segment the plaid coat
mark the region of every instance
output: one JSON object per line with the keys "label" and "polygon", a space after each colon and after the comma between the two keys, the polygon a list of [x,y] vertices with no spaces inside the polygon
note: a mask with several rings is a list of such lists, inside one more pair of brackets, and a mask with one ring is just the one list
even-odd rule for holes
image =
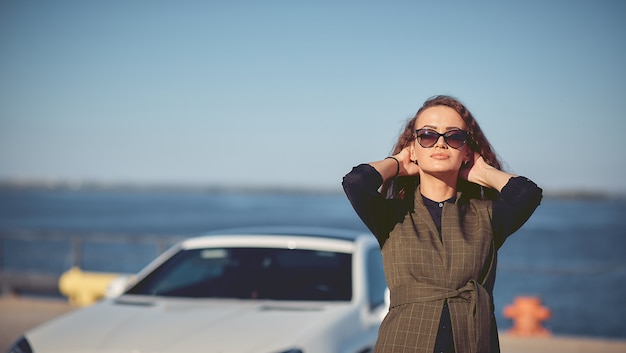
{"label": "plaid coat", "polygon": [[432,353],[433,351],[443,305],[447,299],[449,307],[456,353],[499,352],[498,334],[495,321],[492,294],[495,277],[496,252],[491,224],[491,201],[464,200],[459,193],[456,203],[445,202],[442,212],[441,238],[420,194],[416,192],[414,203],[415,211],[406,213],[403,221],[397,224],[382,245],[383,262],[391,297],[391,308],[380,328],[375,352],[380,353]]}

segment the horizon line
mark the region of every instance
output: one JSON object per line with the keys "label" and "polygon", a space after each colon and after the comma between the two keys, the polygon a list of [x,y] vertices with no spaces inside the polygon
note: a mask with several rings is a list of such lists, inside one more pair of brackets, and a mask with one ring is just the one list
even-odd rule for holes
{"label": "horizon line", "polygon": [[[34,190],[38,189],[55,190],[85,191],[89,190],[104,191],[127,191],[131,192],[154,191],[201,192],[230,192],[253,193],[293,193],[342,194],[340,185],[333,187],[329,186],[260,184],[250,184],[246,185],[211,182],[202,183],[194,182],[163,182],[103,181],[39,180],[0,179],[0,190]],[[574,189],[552,190],[544,190],[544,197],[576,199],[626,199],[626,193],[618,193],[612,194],[607,191]]]}

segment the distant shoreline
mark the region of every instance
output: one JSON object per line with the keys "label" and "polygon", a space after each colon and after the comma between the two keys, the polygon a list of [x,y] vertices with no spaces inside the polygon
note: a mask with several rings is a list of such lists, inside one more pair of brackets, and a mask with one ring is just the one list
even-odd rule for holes
{"label": "distant shoreline", "polygon": [[[82,191],[141,192],[191,192],[214,193],[291,194],[342,194],[341,186],[333,187],[264,185],[237,185],[215,184],[173,183],[143,183],[121,182],[84,182],[62,181],[24,181],[0,180],[0,191],[7,190],[37,190]],[[626,194],[611,194],[601,191],[577,190],[564,190],[556,191],[544,190],[544,197],[556,199],[587,200],[626,200]]]}
{"label": "distant shoreline", "polygon": [[4,181],[0,180],[0,190],[56,190],[79,191],[115,191],[138,192],[151,192],[155,191],[184,192],[227,193],[264,193],[287,194],[293,193],[298,194],[336,194],[342,192],[339,186],[337,188],[327,187],[295,186],[284,186],[244,185],[208,184],[180,183],[132,183],[121,182],[117,183],[97,182],[87,182],[43,181]]}

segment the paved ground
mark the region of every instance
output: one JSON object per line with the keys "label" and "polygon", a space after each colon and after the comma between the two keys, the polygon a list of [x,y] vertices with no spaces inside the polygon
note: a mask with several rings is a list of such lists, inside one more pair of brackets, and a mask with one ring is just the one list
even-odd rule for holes
{"label": "paved ground", "polygon": [[8,296],[2,296],[0,299],[0,352],[4,352],[12,342],[19,338],[22,333],[44,322],[69,311],[74,310],[67,301],[50,299],[31,299]]}
{"label": "paved ground", "polygon": [[[65,301],[61,300],[4,296],[0,298],[0,352],[5,352],[8,346],[25,331],[57,316],[76,309]],[[555,336],[544,338],[519,338],[504,333],[500,336],[502,353],[626,353],[626,340],[608,340]]]}

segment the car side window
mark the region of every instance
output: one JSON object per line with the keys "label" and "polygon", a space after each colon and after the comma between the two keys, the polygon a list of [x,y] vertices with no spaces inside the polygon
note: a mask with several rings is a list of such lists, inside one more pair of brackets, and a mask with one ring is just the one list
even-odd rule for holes
{"label": "car side window", "polygon": [[367,265],[368,280],[367,286],[370,308],[374,308],[385,303],[385,293],[387,286],[387,284],[383,268],[382,256],[380,250],[377,248],[371,248],[367,254]]}

